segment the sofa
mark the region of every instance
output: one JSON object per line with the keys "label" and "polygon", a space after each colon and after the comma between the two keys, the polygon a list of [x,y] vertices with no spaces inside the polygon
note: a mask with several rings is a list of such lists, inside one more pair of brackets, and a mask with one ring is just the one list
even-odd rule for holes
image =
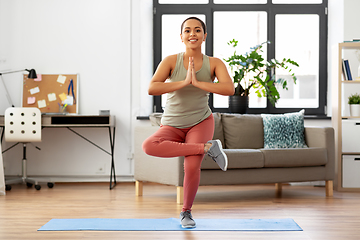
{"label": "sofa", "polygon": [[[304,127],[303,121],[301,132],[306,146],[298,148],[274,148],[264,147],[264,136],[266,139],[268,134],[265,130],[266,137],[264,133],[264,115],[213,113],[215,122],[214,139],[218,139],[223,143],[224,151],[228,157],[228,170],[224,173],[208,155],[204,157],[201,167],[201,175],[200,186],[205,185],[261,184],[275,184],[276,193],[281,194],[282,184],[287,183],[317,181],[325,181],[325,194],[330,198],[333,194],[333,182],[335,171],[334,129],[330,127]],[[136,126],[134,137],[134,176],[136,183],[135,195],[143,196],[143,182],[152,182],[177,186],[177,203],[182,204],[183,200],[183,157],[165,158],[160,158],[146,155],[142,150],[142,142],[159,128],[161,114],[154,114],[150,116],[151,126]],[[289,128],[289,125],[281,128],[284,129]]]}

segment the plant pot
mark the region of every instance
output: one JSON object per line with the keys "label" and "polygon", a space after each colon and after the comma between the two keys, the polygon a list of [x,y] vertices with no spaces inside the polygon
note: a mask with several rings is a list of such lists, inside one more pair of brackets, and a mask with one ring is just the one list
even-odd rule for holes
{"label": "plant pot", "polygon": [[229,96],[229,112],[232,113],[246,114],[248,109],[249,100],[248,96],[244,96],[234,95],[233,96]]}
{"label": "plant pot", "polygon": [[360,104],[349,104],[350,106],[350,115],[353,116],[360,116]]}

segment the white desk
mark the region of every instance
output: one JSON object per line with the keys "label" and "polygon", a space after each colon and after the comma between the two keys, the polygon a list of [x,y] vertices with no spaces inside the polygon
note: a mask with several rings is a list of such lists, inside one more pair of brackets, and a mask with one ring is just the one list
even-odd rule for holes
{"label": "white desk", "polygon": [[[42,128],[66,128],[93,145],[106,153],[111,156],[110,184],[110,189],[116,186],[116,180],[114,158],[115,129],[115,116],[97,115],[70,115],[42,115]],[[109,152],[94,143],[74,130],[72,128],[108,128],[110,141],[111,152]],[[4,117],[2,114],[0,117],[0,125],[3,129],[1,136],[1,142],[4,134]],[[2,153],[12,148],[16,144],[6,149]],[[2,160],[1,162],[1,168],[2,166]]]}

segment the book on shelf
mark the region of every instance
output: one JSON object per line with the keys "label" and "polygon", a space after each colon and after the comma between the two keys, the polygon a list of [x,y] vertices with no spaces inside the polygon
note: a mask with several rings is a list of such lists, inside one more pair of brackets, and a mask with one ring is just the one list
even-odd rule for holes
{"label": "book on shelf", "polygon": [[343,41],[346,42],[360,42],[360,38],[352,38],[354,39]]}
{"label": "book on shelf", "polygon": [[344,59],[343,62],[346,75],[347,79],[345,79],[350,81],[353,80],[352,77],[350,68],[349,61],[346,59]]}
{"label": "book on shelf", "polygon": [[346,70],[345,63],[344,59],[342,59],[342,72],[344,81],[348,80],[348,78]]}

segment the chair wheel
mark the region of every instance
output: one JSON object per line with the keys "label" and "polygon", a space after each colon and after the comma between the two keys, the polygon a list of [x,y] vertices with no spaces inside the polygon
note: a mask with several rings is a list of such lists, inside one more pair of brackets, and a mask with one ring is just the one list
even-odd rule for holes
{"label": "chair wheel", "polygon": [[34,185],[31,183],[26,183],[27,187],[30,188]]}
{"label": "chair wheel", "polygon": [[35,185],[35,189],[38,190],[42,189],[41,188],[41,186],[39,185]]}
{"label": "chair wheel", "polygon": [[10,186],[12,185],[6,185],[6,191],[10,191],[12,187]]}
{"label": "chair wheel", "polygon": [[50,182],[47,183],[48,188],[53,188],[54,187],[54,183]]}

